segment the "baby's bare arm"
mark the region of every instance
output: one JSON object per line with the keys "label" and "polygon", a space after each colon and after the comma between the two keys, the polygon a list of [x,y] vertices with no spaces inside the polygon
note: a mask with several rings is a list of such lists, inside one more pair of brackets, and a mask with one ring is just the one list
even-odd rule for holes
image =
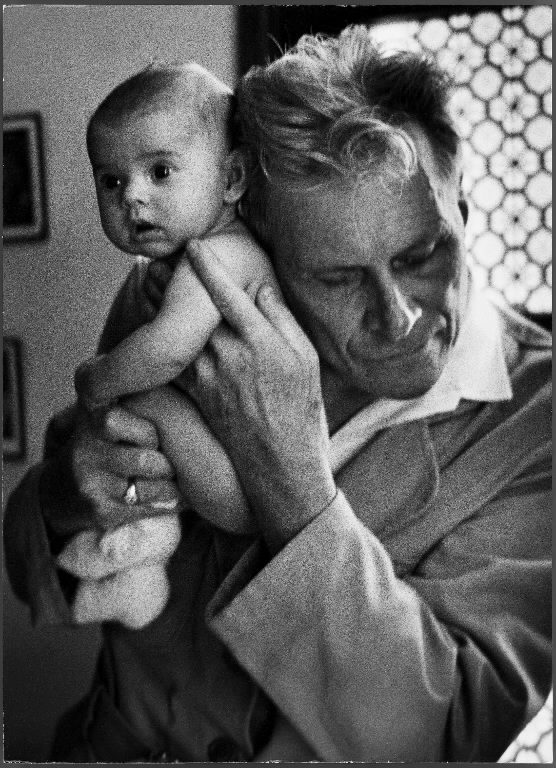
{"label": "baby's bare arm", "polygon": [[[91,409],[101,407],[123,396],[148,390],[168,383],[178,376],[195,358],[203,348],[221,319],[219,312],[185,256],[180,259],[166,289],[160,311],[152,321],[140,327],[117,345],[110,353],[87,361],[76,372],[75,385],[83,403]],[[223,264],[233,281],[244,289],[249,285],[257,287],[263,282],[270,283],[279,293],[279,288],[268,257],[256,242],[239,219],[222,232],[205,238],[216,258]]]}
{"label": "baby's bare arm", "polygon": [[97,408],[126,395],[151,389],[171,381],[191,363],[204,346],[220,320],[220,315],[186,258],[182,258],[178,263],[165,293],[160,311],[152,321],[142,326],[120,342],[110,353],[96,357],[80,366],[75,377],[76,390],[85,404],[91,408]]}

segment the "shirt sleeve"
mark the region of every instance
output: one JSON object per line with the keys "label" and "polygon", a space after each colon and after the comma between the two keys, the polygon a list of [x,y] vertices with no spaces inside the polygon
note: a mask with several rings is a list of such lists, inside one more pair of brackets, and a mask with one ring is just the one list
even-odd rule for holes
{"label": "shirt sleeve", "polygon": [[212,629],[323,761],[495,761],[543,702],[549,690],[551,662],[550,465],[548,450],[537,453],[529,468],[468,519],[458,525],[426,553],[406,577],[398,578],[392,559],[383,543],[358,519],[342,494],[268,563],[259,548],[253,547],[231,572],[208,608],[207,619]]}

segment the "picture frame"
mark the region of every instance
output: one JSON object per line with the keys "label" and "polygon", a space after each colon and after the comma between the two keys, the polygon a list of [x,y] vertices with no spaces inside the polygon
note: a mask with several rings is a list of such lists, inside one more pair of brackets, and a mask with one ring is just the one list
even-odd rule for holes
{"label": "picture frame", "polygon": [[18,338],[6,335],[3,339],[3,459],[8,460],[17,460],[23,458],[25,453],[24,406],[21,343]]}
{"label": "picture frame", "polygon": [[40,240],[48,236],[44,163],[41,116],[37,113],[17,115],[4,115],[3,122],[3,237],[5,243]]}

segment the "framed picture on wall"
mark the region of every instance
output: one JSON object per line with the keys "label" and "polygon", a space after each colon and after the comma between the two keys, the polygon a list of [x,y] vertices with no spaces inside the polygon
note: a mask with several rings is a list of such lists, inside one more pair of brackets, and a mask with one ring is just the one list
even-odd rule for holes
{"label": "framed picture on wall", "polygon": [[8,336],[3,338],[3,459],[12,460],[20,459],[24,456],[25,450],[24,418],[23,403],[23,386],[21,352],[21,343],[18,338]]}
{"label": "framed picture on wall", "polygon": [[46,200],[45,192],[41,121],[39,113],[4,116],[3,121],[3,232],[4,242],[14,242],[44,239],[47,233]]}

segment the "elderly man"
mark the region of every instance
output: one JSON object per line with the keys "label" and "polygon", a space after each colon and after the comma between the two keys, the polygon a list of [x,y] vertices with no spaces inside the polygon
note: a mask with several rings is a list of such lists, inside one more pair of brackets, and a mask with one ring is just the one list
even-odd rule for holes
{"label": "elderly man", "polygon": [[[336,40],[307,37],[275,63],[250,71],[238,88],[240,130],[253,160],[253,177],[243,213],[271,255],[289,308],[267,287],[251,297],[236,289],[202,243],[191,243],[190,260],[226,321],[179,385],[194,401],[230,456],[257,521],[257,536],[233,536],[190,514],[184,521],[183,539],[168,568],[173,592],[167,609],[150,626],[135,632],[116,624],[105,624],[103,648],[92,692],[61,722],[52,758],[60,760],[157,760],[495,761],[524,724],[541,706],[550,688],[550,338],[509,311],[498,312],[475,291],[467,269],[463,244],[466,207],[460,196],[459,142],[446,111],[446,83],[433,66],[410,54],[384,56],[375,49],[365,28],[350,28]],[[149,421],[123,408],[113,408],[101,422],[56,420],[51,427],[46,457],[13,495],[7,521],[8,561],[16,593],[30,602],[37,620],[67,620],[71,586],[52,567],[50,549],[103,515],[114,522],[154,512],[152,505],[176,492]],[[101,344],[108,347],[124,326],[147,312],[145,293],[155,302],[167,276],[153,266],[145,283],[132,274],[114,306]],[[140,504],[127,508],[123,501],[128,477],[135,477]]]}

